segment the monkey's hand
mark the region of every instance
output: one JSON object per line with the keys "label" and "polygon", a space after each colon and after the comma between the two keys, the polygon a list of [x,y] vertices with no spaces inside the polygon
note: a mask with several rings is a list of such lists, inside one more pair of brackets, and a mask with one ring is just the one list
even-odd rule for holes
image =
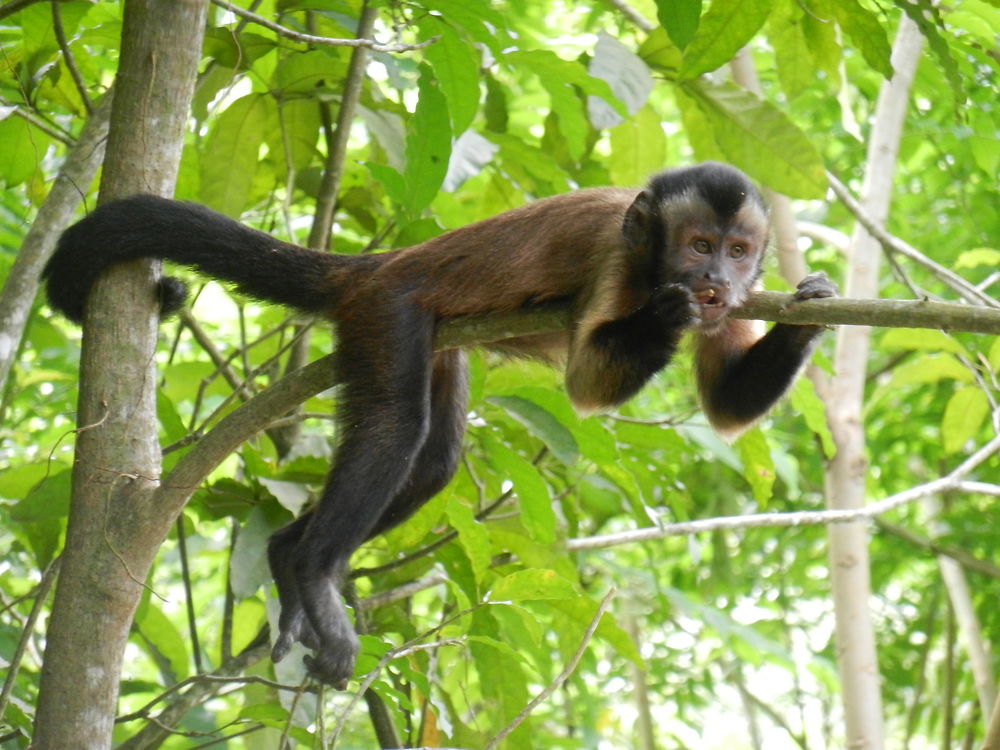
{"label": "monkey's hand", "polygon": [[839,291],[837,285],[822,272],[818,272],[809,275],[802,279],[797,286],[794,296],[795,301],[801,301],[811,299],[837,297]]}
{"label": "monkey's hand", "polygon": [[650,304],[657,317],[666,328],[673,329],[682,329],[699,323],[701,319],[701,307],[695,294],[689,287],[679,283],[669,283],[655,289],[650,298]]}

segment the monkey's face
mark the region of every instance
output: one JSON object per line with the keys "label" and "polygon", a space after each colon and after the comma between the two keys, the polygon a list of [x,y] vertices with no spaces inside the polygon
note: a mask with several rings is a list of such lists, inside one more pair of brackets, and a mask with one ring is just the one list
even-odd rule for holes
{"label": "monkey's face", "polygon": [[702,327],[711,328],[719,324],[731,309],[742,305],[759,276],[766,243],[767,231],[766,223],[752,214],[747,217],[753,221],[739,221],[736,216],[728,222],[707,221],[708,216],[703,213],[699,218],[688,217],[687,221],[674,225],[668,235],[665,268],[667,278],[673,283],[678,283],[689,289]]}

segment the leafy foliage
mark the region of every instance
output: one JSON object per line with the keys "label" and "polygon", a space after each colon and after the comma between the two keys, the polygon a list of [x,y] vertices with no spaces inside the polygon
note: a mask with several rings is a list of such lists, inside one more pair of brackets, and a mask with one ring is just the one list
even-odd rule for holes
{"label": "leafy foliage", "polygon": [[[771,747],[838,747],[832,617],[822,531],[751,529],[570,552],[572,540],[676,520],[821,506],[823,460],[833,451],[819,398],[806,381],[765,423],[729,445],[711,433],[697,412],[685,357],[616,415],[582,419],[573,412],[554,372],[539,365],[474,354],[467,456],[454,482],[407,523],[366,545],[354,558],[356,595],[367,622],[358,677],[379,667],[372,684],[404,741],[417,746],[485,747],[569,661],[609,587],[619,591],[569,682],[505,740],[504,748],[636,747],[636,695],[649,691],[659,747],[715,748]],[[799,216],[848,232],[853,219],[826,198],[824,168],[852,180],[864,167],[863,133],[881,80],[891,74],[889,39],[903,11],[918,20],[931,50],[919,70],[907,121],[890,230],[990,291],[1000,251],[996,177],[1000,158],[995,52],[1000,13],[995,3],[963,0],[945,7],[902,0],[893,8],[860,0],[644,2],[636,9],[660,24],[648,32],[609,3],[420,0],[380,4],[378,37],[430,45],[403,53],[373,52],[342,170],[333,245],[345,254],[403,246],[541,197],[595,184],[635,185],[662,166],[715,157],[735,163],[767,187],[799,199]],[[335,393],[305,403],[301,434],[287,455],[266,435],[244,444],[199,487],[158,560],[135,620],[120,712],[138,711],[199,670],[227,669],[276,613],[263,553],[266,537],[312,501],[329,465],[330,429]],[[321,193],[333,126],[348,71],[349,49],[296,42],[212,6],[177,193],[301,244]],[[37,302],[21,344],[0,331],[0,347],[21,347],[3,397],[0,436],[0,658],[20,666],[0,727],[0,743],[26,748],[38,686],[42,637],[36,629],[17,656],[41,574],[59,553],[67,517],[79,336]],[[54,34],[50,3],[32,3],[0,20],[0,271],[6,272],[92,102],[114,81],[121,24],[120,3],[58,2],[66,46]],[[986,337],[895,330],[881,335],[873,358],[865,416],[873,463],[866,482],[872,499],[902,491],[951,467],[996,432],[1000,342]],[[893,744],[919,746],[981,734],[972,679],[961,665],[933,557],[883,530],[873,540],[884,688]],[[162,325],[159,406],[166,471],[241,400],[277,379],[297,329],[286,315],[193,279],[199,293],[192,311],[205,336],[176,319]],[[345,748],[375,746],[365,715],[344,697],[276,689],[305,679],[298,652],[275,667],[257,649],[245,672],[270,680],[232,690],[185,712],[161,746],[188,747],[199,732],[240,736],[227,747],[277,747],[281,736],[310,747],[336,729]],[[999,545],[987,495],[946,497],[937,541],[987,562]],[[288,28],[324,37],[349,38],[360,10],[357,0],[269,1],[256,10]],[[882,279],[885,296],[951,295],[935,276],[901,262]],[[997,578],[970,578],[983,631],[998,648]],[[725,64],[746,44],[762,77],[760,97],[727,81]],[[808,264],[836,275],[842,263],[835,248],[806,240]],[[890,520],[929,537],[925,511],[908,505]],[[316,359],[336,346],[331,332],[315,327],[308,352]],[[149,722],[142,712],[116,731],[123,742]],[[767,285],[785,284],[769,268]]]}

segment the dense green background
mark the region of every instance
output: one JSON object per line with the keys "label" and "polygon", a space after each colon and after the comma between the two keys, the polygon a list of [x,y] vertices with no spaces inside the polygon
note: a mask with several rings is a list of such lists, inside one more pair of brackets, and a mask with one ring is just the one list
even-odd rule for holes
{"label": "dense green background", "polygon": [[[714,515],[821,508],[824,454],[830,450],[821,404],[805,378],[775,414],[730,446],[712,435],[696,407],[687,353],[619,414],[586,419],[575,417],[552,369],[474,353],[468,454],[454,482],[406,525],[365,546],[353,559],[358,569],[382,565],[451,533],[445,545],[356,583],[358,596],[376,594],[429,575],[442,582],[371,613],[359,674],[411,637],[444,644],[392,661],[373,686],[392,708],[401,734],[415,744],[481,748],[563,669],[610,586],[618,596],[572,678],[505,742],[507,748],[635,747],[638,685],[646,685],[661,748],[751,748],[755,722],[767,749],[837,747],[841,729],[823,529],[732,531],[568,555],[566,539]],[[857,187],[874,100],[885,75],[900,8],[861,0],[730,0],[634,3],[652,32],[602,0],[422,0],[379,4],[379,39],[438,40],[419,51],[373,54],[345,165],[332,248],[345,254],[406,245],[541,197],[593,185],[637,185],[661,166],[714,158],[731,161],[767,187],[795,198],[798,216],[849,233],[854,221],[826,192],[824,168]],[[213,7],[176,196],[201,202],[284,238],[304,243],[320,183],[328,125],[336,113],[350,50],[296,43]],[[182,517],[191,577],[183,580],[176,538],[164,546],[136,620],[122,691],[121,714],[137,710],[197,669],[184,598],[193,597],[201,665],[213,669],[257,635],[273,602],[262,550],[267,534],[290,518],[322,483],[329,459],[330,422],[314,417],[283,462],[267,437],[242,446],[195,495]],[[929,38],[907,115],[889,229],[977,284],[1000,267],[998,44],[1000,8],[996,0],[960,0],[936,10],[925,0],[907,5]],[[3,399],[0,429],[0,659],[10,661],[32,605],[39,573],[59,551],[67,509],[80,335],[38,301]],[[897,331],[877,335],[864,420],[872,463],[867,484],[874,500],[944,473],[996,430],[1000,344],[992,337]],[[876,615],[890,745],[924,748],[981,736],[981,720],[933,555],[882,528],[872,540]],[[52,29],[52,4],[40,1],[0,19],[0,270],[4,275],[87,111]],[[174,736],[162,746],[180,748],[250,729],[225,747],[273,748],[284,731],[310,748],[343,717],[349,696],[280,693],[266,684],[218,686],[218,697],[193,709],[176,729],[217,735]],[[230,296],[222,287],[193,278],[196,318],[234,369],[257,390],[276,378],[294,330],[287,312]],[[206,352],[177,319],[162,324],[160,411],[164,446],[208,428],[238,402]],[[61,21],[88,97],[97,100],[114,79],[121,23],[119,3],[60,2]],[[1000,532],[989,496],[946,497],[939,542],[995,564]],[[359,4],[348,0],[264,0],[255,11],[290,28],[328,37],[352,37]],[[0,728],[0,735],[30,728],[45,628],[36,628]],[[883,296],[953,295],[929,273],[885,265]],[[997,571],[969,577],[985,637],[1000,648]],[[726,63],[748,43],[761,78],[762,99],[730,82]],[[341,747],[374,747],[363,701],[347,711]],[[809,267],[839,277],[844,263],[836,248],[804,240]],[[266,658],[246,671],[293,685],[303,680],[297,657],[276,670]],[[888,521],[930,537],[920,506],[897,510]],[[331,332],[316,326],[310,339],[313,359],[331,351]],[[332,393],[304,405],[310,414],[335,410]],[[122,741],[145,723],[141,717],[118,727]],[[487,522],[473,516],[502,498]],[[788,288],[769,267],[768,288]],[[167,469],[186,448],[167,453]]]}

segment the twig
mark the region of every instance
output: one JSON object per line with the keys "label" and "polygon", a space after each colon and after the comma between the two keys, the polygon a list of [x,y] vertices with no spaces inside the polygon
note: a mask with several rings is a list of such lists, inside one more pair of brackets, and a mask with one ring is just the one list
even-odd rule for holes
{"label": "twig", "polygon": [[23,104],[14,104],[0,97],[0,107],[6,107],[11,109],[11,114],[20,117],[33,126],[53,138],[70,147],[74,146],[74,140],[72,136],[53,125],[33,112]]}
{"label": "twig", "polygon": [[647,19],[637,10],[630,5],[624,0],[608,0],[609,4],[613,6],[627,18],[637,27],[643,31],[648,33],[653,31],[657,26]]}
{"label": "twig", "polygon": [[486,745],[485,750],[492,750],[524,721],[533,710],[545,700],[566,681],[575,669],[586,650],[598,626],[603,615],[608,608],[616,592],[612,587],[601,602],[591,622],[586,630],[576,651],[569,662],[556,678],[540,693],[526,705],[524,709],[502,730]]}
{"label": "twig", "polygon": [[963,488],[963,477],[1000,450],[1000,435],[990,441],[946,476],[909,489],[862,508],[854,509],[755,514],[719,517],[667,524],[660,526],[569,540],[567,544],[567,551],[593,550],[625,544],[727,529],[741,529],[767,527],[788,527],[852,522],[867,520],[924,497]]}
{"label": "twig", "polygon": [[12,1],[0,7],[0,20],[19,11],[30,5],[40,1],[41,0],[10,0]]}
{"label": "twig", "polygon": [[383,44],[370,39],[348,39],[324,37],[298,32],[273,22],[259,15],[223,0],[211,0],[214,4],[231,12],[237,16],[269,29],[282,36],[291,40],[308,44],[327,46],[364,47],[377,52],[394,53],[418,50],[430,45],[434,42],[436,38],[413,44]]}
{"label": "twig", "polygon": [[870,217],[844,184],[828,170],[827,177],[834,192],[838,198],[872,237],[876,239],[886,252],[896,252],[913,260],[931,271],[963,298],[971,302],[989,307],[1000,308],[1000,302],[986,294],[960,276],[929,258],[918,250],[901,239],[890,234]]}
{"label": "twig", "polygon": [[59,0],[51,0],[53,29],[66,66],[80,95],[82,103],[88,115],[93,115],[93,105],[89,97],[84,80],[76,64],[68,44],[62,22],[60,4]]}
{"label": "twig", "polygon": [[8,665],[7,674],[0,692],[0,720],[3,716],[11,695],[27,644],[31,637],[36,623],[44,607],[49,591],[57,576],[61,558],[56,558],[49,565],[44,572],[34,594],[35,599],[28,617],[23,627],[21,636]]}

